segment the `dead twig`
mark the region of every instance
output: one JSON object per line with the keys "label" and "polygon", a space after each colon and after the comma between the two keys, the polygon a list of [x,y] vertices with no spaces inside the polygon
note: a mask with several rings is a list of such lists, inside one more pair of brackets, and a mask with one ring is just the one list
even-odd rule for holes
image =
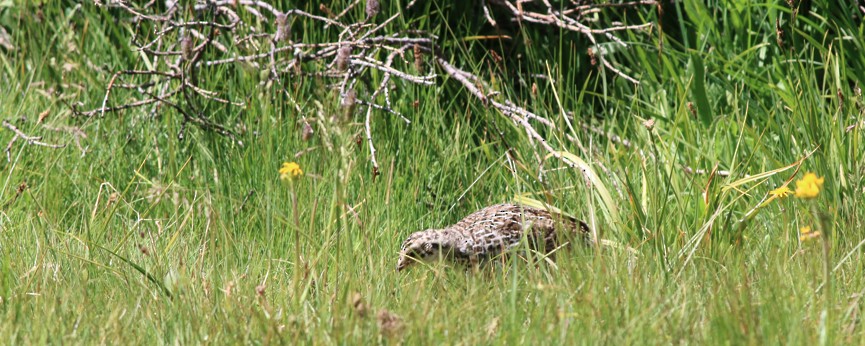
{"label": "dead twig", "polygon": [[7,161],[11,163],[11,149],[13,145],[18,139],[22,139],[29,145],[41,146],[54,149],[58,149],[66,147],[66,144],[54,144],[42,142],[42,136],[32,136],[25,133],[6,120],[2,120],[3,127],[13,132],[14,135],[5,148],[5,152],[7,157]]}
{"label": "dead twig", "polygon": [[[262,88],[284,95],[301,123],[308,125],[307,114],[291,90],[307,76],[329,80],[329,87],[338,92],[347,119],[357,116],[355,104],[364,105],[362,125],[374,177],[379,174],[374,135],[375,111],[398,116],[409,125],[411,121],[397,111],[392,103],[392,92],[400,85],[432,86],[439,82],[437,70],[455,80],[483,105],[493,107],[525,132],[532,143],[556,158],[562,155],[542,135],[544,130],[556,128],[555,121],[535,113],[500,95],[483,78],[457,68],[440,50],[436,43],[437,37],[423,31],[409,29],[387,34],[385,29],[394,27],[402,14],[396,13],[378,21],[382,14],[378,2],[355,0],[339,12],[323,4],[319,7],[324,16],[295,9],[281,9],[265,0],[208,0],[184,3],[176,1],[159,13],[158,6],[135,6],[121,1],[108,1],[106,5],[120,10],[135,26],[131,44],[137,49],[146,68],[119,70],[110,77],[99,108],[83,111],[71,106],[74,115],[90,117],[147,107],[152,117],[164,106],[177,111],[182,117],[178,138],[182,139],[188,124],[223,135],[242,144],[229,128],[204,115],[208,105],[245,107],[247,103],[223,95],[231,95],[201,78],[218,66],[229,65],[246,70],[260,70]],[[629,47],[618,35],[625,31],[642,31],[652,27],[652,23],[629,25],[614,22],[608,27],[597,28],[596,14],[606,9],[652,6],[656,1],[633,1],[603,4],[586,4],[580,1],[553,4],[548,0],[480,0],[484,19],[495,27],[503,20],[493,15],[508,16],[510,20],[529,25],[547,25],[584,35],[591,43],[589,56],[600,61],[599,67],[638,85],[638,78],[608,60],[612,46]],[[339,32],[333,42],[301,42],[302,35],[291,36],[291,27],[297,22]],[[367,16],[353,23],[345,19],[364,2]],[[115,106],[111,100],[117,93],[113,89],[123,89],[124,96],[132,95],[129,101]],[[71,132],[81,152],[78,132]],[[498,7],[504,11],[493,11],[491,7]]]}

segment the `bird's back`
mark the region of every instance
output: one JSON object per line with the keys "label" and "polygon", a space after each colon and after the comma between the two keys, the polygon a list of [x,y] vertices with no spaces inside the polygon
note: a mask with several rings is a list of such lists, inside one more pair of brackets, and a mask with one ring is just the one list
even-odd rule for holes
{"label": "bird's back", "polygon": [[487,257],[516,246],[525,235],[533,248],[540,249],[543,245],[548,252],[560,244],[559,239],[570,233],[583,237],[588,236],[588,226],[576,219],[552,214],[545,210],[530,207],[511,204],[497,204],[480,210],[467,216],[449,229],[460,232],[468,240],[466,245],[471,246],[471,251],[483,257]]}

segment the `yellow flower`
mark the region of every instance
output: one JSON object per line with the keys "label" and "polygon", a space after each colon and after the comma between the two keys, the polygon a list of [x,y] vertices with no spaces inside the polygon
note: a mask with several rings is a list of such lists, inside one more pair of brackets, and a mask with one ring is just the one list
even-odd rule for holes
{"label": "yellow flower", "polygon": [[294,180],[299,177],[303,175],[303,172],[298,163],[292,162],[284,162],[281,168],[279,169],[280,179],[284,181],[290,180]]}
{"label": "yellow flower", "polygon": [[805,226],[800,228],[800,233],[799,238],[801,242],[802,242],[816,238],[820,236],[821,232],[817,231],[813,231],[810,226]]}
{"label": "yellow flower", "polygon": [[791,189],[785,185],[775,189],[768,193],[776,198],[782,198],[787,196],[792,193]]}
{"label": "yellow flower", "polygon": [[819,179],[814,173],[808,173],[801,179],[796,181],[796,186],[795,195],[797,198],[810,199],[817,197],[824,182],[824,178],[820,177]]}
{"label": "yellow flower", "polygon": [[784,185],[769,192],[769,196],[757,207],[761,208],[766,206],[776,199],[783,198],[792,193],[792,191],[785,185]]}

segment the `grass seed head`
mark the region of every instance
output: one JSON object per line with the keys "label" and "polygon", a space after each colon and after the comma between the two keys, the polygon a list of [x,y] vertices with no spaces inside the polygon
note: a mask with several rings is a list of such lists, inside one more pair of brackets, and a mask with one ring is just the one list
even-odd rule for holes
{"label": "grass seed head", "polygon": [[356,91],[353,89],[348,90],[343,98],[341,106],[342,106],[344,111],[344,115],[346,119],[350,119],[353,113],[356,106]]}
{"label": "grass seed head", "polygon": [[377,315],[377,321],[382,335],[388,338],[395,338],[401,336],[405,326],[401,317],[385,309],[380,309]]}
{"label": "grass seed head", "polygon": [[357,315],[361,317],[365,317],[368,313],[369,309],[359,292],[354,292],[351,297],[351,303],[354,310]]}
{"label": "grass seed head", "polygon": [[195,45],[192,41],[192,35],[183,35],[183,38],[180,39],[180,55],[184,60],[188,60],[192,59],[192,54],[195,53]]}
{"label": "grass seed head", "polygon": [[344,71],[348,68],[350,55],[351,55],[352,47],[349,45],[342,45],[338,50],[336,60],[336,66],[338,71]]}
{"label": "grass seed head", "polygon": [[184,60],[191,60],[193,56],[194,50],[194,44],[191,35],[184,35],[181,40],[181,55]]}
{"label": "grass seed head", "polygon": [[308,122],[304,122],[303,125],[301,134],[301,138],[305,141],[309,141],[313,136],[314,135],[314,131],[312,127]]}
{"label": "grass seed head", "polygon": [[423,58],[420,46],[419,44],[414,44],[413,50],[414,60],[414,66],[418,73],[423,73]]}
{"label": "grass seed head", "polygon": [[379,0],[367,0],[366,5],[365,11],[367,16],[367,19],[370,19],[374,17],[379,13],[380,9],[380,5]]}
{"label": "grass seed head", "polygon": [[274,35],[274,42],[285,42],[289,41],[290,37],[290,27],[288,24],[288,17],[283,13],[281,13],[276,16],[275,22],[277,27],[276,32]]}
{"label": "grass seed head", "polygon": [[653,119],[649,119],[643,122],[644,127],[648,129],[650,131],[654,128],[655,124],[655,120]]}

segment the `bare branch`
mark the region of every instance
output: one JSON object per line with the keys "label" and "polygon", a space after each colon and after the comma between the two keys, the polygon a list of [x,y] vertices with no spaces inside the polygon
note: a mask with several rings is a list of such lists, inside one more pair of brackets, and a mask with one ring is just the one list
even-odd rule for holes
{"label": "bare branch", "polygon": [[34,145],[46,147],[54,149],[64,148],[67,145],[63,144],[53,144],[42,142],[42,136],[31,136],[26,134],[22,131],[6,120],[3,120],[2,123],[3,127],[13,132],[14,134],[13,138],[9,142],[6,147],[5,150],[7,157],[7,161],[11,162],[11,149],[16,140],[21,139],[25,141],[30,145]]}
{"label": "bare branch", "polygon": [[[366,2],[366,18],[353,23],[346,20],[364,1],[354,0],[336,14],[323,3],[319,8],[325,16],[294,9],[282,9],[265,0],[210,0],[193,4],[195,18],[189,18],[188,6],[172,5],[162,13],[155,13],[158,6],[134,5],[124,1],[112,1],[110,5],[131,18],[135,28],[131,43],[137,50],[146,68],[138,70],[121,70],[114,73],[108,82],[99,108],[81,112],[72,106],[74,115],[92,116],[146,107],[154,115],[164,105],[183,115],[178,138],[182,138],[188,124],[238,140],[229,128],[214,122],[201,110],[213,102],[245,108],[246,102],[232,101],[229,92],[206,82],[206,78],[199,78],[223,65],[262,72],[262,88],[284,95],[295,111],[299,123],[309,124],[299,97],[290,92],[296,83],[310,76],[328,80],[327,88],[339,93],[347,117],[357,117],[355,104],[365,106],[362,123],[374,176],[379,170],[373,130],[374,112],[396,115],[409,125],[410,120],[395,109],[392,100],[401,85],[415,84],[425,86],[437,85],[439,71],[456,81],[485,106],[494,108],[526,133],[529,139],[539,150],[561,159],[560,155],[538,130],[556,129],[556,123],[542,114],[537,114],[498,93],[483,78],[458,68],[440,52],[435,35],[416,30],[386,30],[403,25],[398,23],[403,13],[392,13],[381,22],[373,20],[382,14],[377,2]],[[635,84],[640,82],[606,58],[612,53],[608,45],[628,47],[628,43],[616,35],[629,31],[642,31],[652,27],[652,23],[629,25],[613,22],[610,27],[597,28],[596,13],[611,8],[650,6],[656,1],[635,0],[613,4],[587,4],[582,1],[564,1],[554,5],[548,0],[480,0],[484,20],[494,26],[501,22],[503,15],[522,24],[551,26],[583,35],[592,45],[588,52],[593,65],[600,59],[598,66]],[[335,28],[329,39],[318,42],[300,42],[305,35],[291,36],[291,24],[300,21],[304,27]],[[133,98],[120,105],[110,105],[116,87],[123,89]],[[11,141],[29,138],[16,135]],[[570,120],[565,118],[569,128],[573,130]],[[256,17],[241,16],[240,11]],[[497,6],[504,11],[492,11]]]}

